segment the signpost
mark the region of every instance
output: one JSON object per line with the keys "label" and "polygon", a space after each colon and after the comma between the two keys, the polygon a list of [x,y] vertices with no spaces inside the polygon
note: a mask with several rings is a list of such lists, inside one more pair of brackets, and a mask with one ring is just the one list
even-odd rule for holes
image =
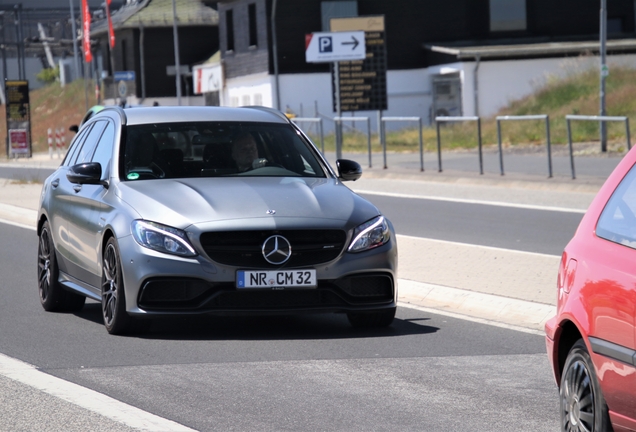
{"label": "signpost", "polygon": [[356,30],[365,32],[365,47],[366,55],[363,60],[340,62],[339,68],[340,72],[339,78],[334,78],[334,90],[339,94],[342,111],[360,111],[375,110],[380,111],[388,109],[386,75],[387,68],[386,51],[386,40],[384,20],[384,16],[367,16],[351,18],[333,18],[330,23],[332,31],[340,32]]}
{"label": "signpost", "polygon": [[[339,61],[361,60],[366,57],[366,45],[361,42],[364,41],[365,36],[363,31],[351,31],[349,32],[328,32],[314,33],[307,35],[305,39],[306,45],[306,61],[316,63],[329,62],[333,62],[336,79],[336,89],[334,101],[336,108],[337,118],[341,118],[339,82]],[[342,158],[342,138],[341,121],[336,120],[336,159]]]}
{"label": "signpost", "polygon": [[364,59],[366,55],[366,51],[364,41],[365,36],[363,31],[355,31],[351,32],[332,32],[314,33],[306,35],[306,59],[307,63],[335,62],[339,61]]}
{"label": "signpost", "polygon": [[135,71],[115,71],[112,77],[105,78],[103,81],[105,88],[104,94],[105,98],[120,99],[123,103],[128,96],[136,94],[136,75]]}
{"label": "signpost", "polygon": [[6,104],[7,144],[7,157],[32,157],[30,114],[29,89],[28,81],[7,81],[5,83]]}

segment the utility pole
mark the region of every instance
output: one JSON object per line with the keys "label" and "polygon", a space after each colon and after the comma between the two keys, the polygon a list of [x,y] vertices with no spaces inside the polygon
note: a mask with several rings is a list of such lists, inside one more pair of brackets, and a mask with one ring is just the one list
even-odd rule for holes
{"label": "utility pole", "polygon": [[174,41],[175,59],[175,63],[176,73],[175,75],[178,105],[181,106],[181,78],[179,54],[179,43],[178,38],[177,25],[176,0],[172,0],[173,14],[173,35]]}
{"label": "utility pole", "polygon": [[[600,112],[600,116],[606,116],[605,89],[605,83],[606,77],[609,73],[609,70],[606,64],[606,50],[607,28],[607,0],[601,0],[600,19]],[[606,122],[602,121],[600,123],[600,128],[601,152],[607,152],[607,131]]]}
{"label": "utility pole", "polygon": [[72,33],[73,47],[74,59],[74,63],[75,79],[79,79],[80,75],[79,68],[79,58],[77,40],[77,32],[75,16],[74,9],[73,0],[69,0],[71,17]]}

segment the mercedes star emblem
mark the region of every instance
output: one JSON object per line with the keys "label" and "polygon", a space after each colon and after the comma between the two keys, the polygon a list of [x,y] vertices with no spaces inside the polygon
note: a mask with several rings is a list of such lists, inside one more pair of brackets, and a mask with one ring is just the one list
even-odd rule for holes
{"label": "mercedes star emblem", "polygon": [[273,235],[266,239],[262,247],[262,254],[267,262],[274,265],[280,265],[288,261],[292,253],[290,242],[285,237],[278,235]]}

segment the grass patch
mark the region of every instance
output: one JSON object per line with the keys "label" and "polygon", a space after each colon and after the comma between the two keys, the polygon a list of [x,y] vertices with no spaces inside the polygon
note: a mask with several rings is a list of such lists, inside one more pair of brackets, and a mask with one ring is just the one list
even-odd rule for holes
{"label": "grass patch", "polygon": [[[482,145],[497,145],[497,127],[495,117],[501,115],[525,115],[548,114],[550,119],[550,136],[552,144],[567,144],[567,128],[565,118],[566,114],[598,115],[600,102],[598,70],[594,69],[571,75],[560,80],[552,79],[534,93],[524,98],[512,102],[494,116],[481,119]],[[606,99],[607,115],[636,117],[636,69],[615,67],[606,79]],[[505,147],[520,144],[546,145],[545,120],[529,120],[527,121],[505,121],[501,123],[502,142]],[[475,122],[443,123],[440,129],[443,150],[476,148],[478,144],[477,133],[477,126]],[[399,131],[387,132],[387,150],[399,152],[419,152],[419,136],[417,128],[407,128]],[[600,129],[598,122],[582,121],[571,121],[573,142],[599,142]],[[365,132],[344,132],[343,152],[367,152],[367,140]],[[625,127],[623,122],[607,122],[608,141],[626,144]],[[437,147],[437,136],[435,127],[423,127],[424,151],[435,151]],[[334,134],[325,136],[325,150],[335,151]],[[375,133],[372,137],[372,152],[383,151]],[[312,139],[320,148],[320,141],[318,135],[309,133]]]}

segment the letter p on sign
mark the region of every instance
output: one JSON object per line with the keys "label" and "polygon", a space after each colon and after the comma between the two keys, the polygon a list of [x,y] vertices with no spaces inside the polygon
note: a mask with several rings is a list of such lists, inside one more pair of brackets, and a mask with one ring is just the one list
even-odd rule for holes
{"label": "letter p on sign", "polygon": [[323,53],[332,52],[333,52],[333,46],[332,37],[330,36],[321,36],[323,37],[319,37],[319,52]]}

